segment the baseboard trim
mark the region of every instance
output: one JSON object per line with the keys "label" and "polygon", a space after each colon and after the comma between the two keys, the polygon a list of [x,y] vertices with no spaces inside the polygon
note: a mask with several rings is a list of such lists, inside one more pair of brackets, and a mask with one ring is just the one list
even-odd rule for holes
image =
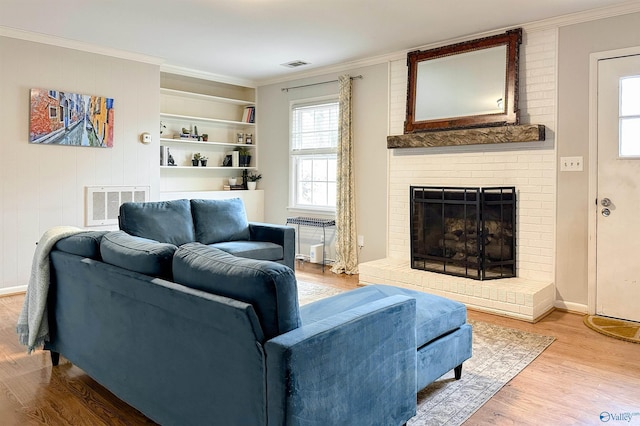
{"label": "baseboard trim", "polygon": [[560,300],[556,300],[553,305],[558,309],[570,312],[578,313],[583,314],[588,314],[588,309],[587,305],[564,301]]}
{"label": "baseboard trim", "polygon": [[0,296],[7,296],[17,294],[25,293],[27,289],[27,285],[23,285],[21,286],[17,286],[5,288],[0,288]]}

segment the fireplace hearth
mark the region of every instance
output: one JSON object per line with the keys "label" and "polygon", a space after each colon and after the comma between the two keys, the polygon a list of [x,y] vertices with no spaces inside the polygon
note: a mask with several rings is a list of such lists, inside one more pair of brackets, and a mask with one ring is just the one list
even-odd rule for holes
{"label": "fireplace hearth", "polygon": [[515,235],[516,215],[516,196],[515,187],[470,188],[450,187],[410,186],[411,206],[411,268],[465,277],[480,280],[515,277],[516,253]]}

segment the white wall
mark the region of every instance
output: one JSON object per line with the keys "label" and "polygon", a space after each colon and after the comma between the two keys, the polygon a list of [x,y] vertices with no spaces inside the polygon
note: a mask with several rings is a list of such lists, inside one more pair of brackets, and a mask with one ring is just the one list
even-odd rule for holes
{"label": "white wall", "polygon": [[[159,185],[158,153],[159,77],[159,66],[6,37],[0,36],[0,99],[2,103],[0,118],[0,275],[0,295],[27,284],[35,245],[44,231],[55,225],[84,226],[84,186],[89,185],[151,185],[152,198],[156,198]],[[54,89],[84,94],[114,97],[115,119],[113,149],[36,145],[28,143],[29,109],[29,89],[39,87]],[[151,132],[155,143],[146,146],[137,141],[141,132]]]}
{"label": "white wall", "polygon": [[[288,210],[289,168],[289,110],[291,101],[338,94],[337,82],[282,92],[282,88],[338,79],[339,74],[362,75],[363,79],[353,79],[353,126],[357,220],[357,232],[365,237],[365,246],[360,252],[360,262],[385,257],[386,245],[386,206],[387,202],[386,185],[387,170],[386,143],[388,116],[388,72],[387,63],[318,76],[259,87],[257,109],[259,118],[260,172],[264,175],[260,185],[265,191],[265,221],[276,223],[284,223],[287,217],[306,214]],[[321,232],[307,230],[308,240],[303,246],[303,252],[308,253],[308,243],[317,243]],[[332,247],[328,257],[333,257],[335,252]],[[327,243],[333,246],[333,241]]]}

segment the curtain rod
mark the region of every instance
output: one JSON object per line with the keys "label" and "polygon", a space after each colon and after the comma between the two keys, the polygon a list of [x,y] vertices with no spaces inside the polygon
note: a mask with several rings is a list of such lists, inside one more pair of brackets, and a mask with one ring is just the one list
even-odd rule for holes
{"label": "curtain rod", "polygon": [[[288,92],[289,90],[313,86],[326,84],[331,83],[337,82],[340,80],[334,80],[327,81],[321,82],[302,85],[283,88],[280,90],[284,92]],[[351,80],[356,79],[362,79],[363,77],[362,75],[358,75],[356,76],[350,77]]]}

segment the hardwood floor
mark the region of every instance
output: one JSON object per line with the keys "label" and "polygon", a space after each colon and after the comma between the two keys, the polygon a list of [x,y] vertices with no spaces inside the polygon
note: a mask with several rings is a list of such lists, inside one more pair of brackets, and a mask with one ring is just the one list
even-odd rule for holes
{"label": "hardwood floor", "polygon": [[[601,425],[600,413],[639,413],[629,422],[609,422],[613,424],[640,424],[640,345],[617,340],[598,334],[582,324],[582,316],[556,310],[538,323],[533,324],[469,310],[469,318],[536,333],[554,336],[557,340],[529,366],[502,389],[467,421],[465,425]],[[79,369],[62,358],[59,366],[52,369],[48,352],[39,350],[30,356],[18,343],[15,331],[15,323],[22,304],[23,295],[0,297],[0,425],[129,425],[154,424],[136,410],[121,401]],[[337,276],[327,271],[323,274],[315,264],[297,265],[296,274],[300,280],[346,289],[356,288],[358,284],[357,276]]]}

